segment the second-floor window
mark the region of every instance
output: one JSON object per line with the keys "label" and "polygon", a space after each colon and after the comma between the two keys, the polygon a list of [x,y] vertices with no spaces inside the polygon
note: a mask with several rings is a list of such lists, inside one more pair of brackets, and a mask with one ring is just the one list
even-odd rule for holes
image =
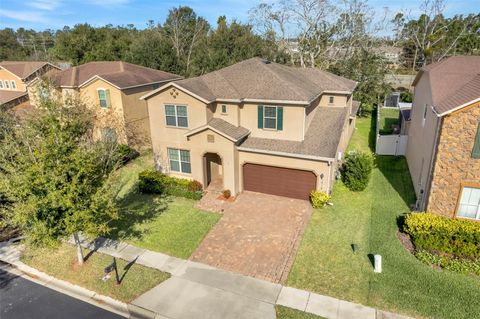
{"label": "second-floor window", "polygon": [[479,122],[477,129],[476,136],[475,134],[474,146],[472,152],[472,158],[479,159],[480,159],[480,124]]}
{"label": "second-floor window", "polygon": [[184,127],[188,127],[188,120],[187,107],[183,105],[165,105],[165,109],[166,123],[167,126]]}
{"label": "second-floor window", "polygon": [[110,97],[109,90],[105,89],[98,89],[97,91],[100,107],[105,108],[109,108],[110,106]]}
{"label": "second-floor window", "polygon": [[9,89],[9,84],[8,80],[6,80],[4,81],[5,85],[5,88],[8,89]]}
{"label": "second-floor window", "polygon": [[16,89],[16,83],[13,79],[11,82],[11,85],[12,89]]}
{"label": "second-floor window", "polygon": [[4,81],[0,80],[0,89],[3,89],[3,82]]}
{"label": "second-floor window", "polygon": [[329,104],[334,104],[334,96],[330,96],[329,99]]}
{"label": "second-floor window", "polygon": [[221,110],[223,114],[227,113],[227,109],[226,105],[222,105],[221,108]]}
{"label": "second-floor window", "polygon": [[283,107],[279,106],[268,106],[258,105],[258,128],[263,129],[268,129],[281,131],[283,128]]}

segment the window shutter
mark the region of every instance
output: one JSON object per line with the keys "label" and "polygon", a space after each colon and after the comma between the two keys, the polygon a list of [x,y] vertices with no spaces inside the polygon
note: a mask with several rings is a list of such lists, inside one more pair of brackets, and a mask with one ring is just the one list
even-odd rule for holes
{"label": "window shutter", "polygon": [[480,122],[477,128],[477,131],[474,143],[474,145],[472,153],[472,157],[478,159],[480,159]]}
{"label": "window shutter", "polygon": [[264,109],[263,105],[258,105],[258,127],[259,129],[263,129],[263,121],[264,113]]}
{"label": "window shutter", "polygon": [[106,89],[105,92],[106,102],[107,108],[110,108],[111,106],[110,94],[109,89]]}
{"label": "window shutter", "polygon": [[282,129],[283,131],[283,107],[277,107],[277,130],[281,131]]}

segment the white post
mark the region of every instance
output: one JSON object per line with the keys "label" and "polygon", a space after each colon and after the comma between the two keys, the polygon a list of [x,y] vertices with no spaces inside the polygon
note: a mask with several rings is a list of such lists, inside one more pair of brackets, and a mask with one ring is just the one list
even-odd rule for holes
{"label": "white post", "polygon": [[381,273],[382,271],[382,256],[380,255],[374,255],[374,272],[377,273]]}

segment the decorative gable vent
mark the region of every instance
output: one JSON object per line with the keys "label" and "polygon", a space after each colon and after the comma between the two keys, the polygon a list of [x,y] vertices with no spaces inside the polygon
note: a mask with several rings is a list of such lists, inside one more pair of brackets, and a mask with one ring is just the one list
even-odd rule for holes
{"label": "decorative gable vent", "polygon": [[215,142],[215,138],[214,135],[210,134],[208,134],[207,137],[207,142],[209,143],[213,143]]}

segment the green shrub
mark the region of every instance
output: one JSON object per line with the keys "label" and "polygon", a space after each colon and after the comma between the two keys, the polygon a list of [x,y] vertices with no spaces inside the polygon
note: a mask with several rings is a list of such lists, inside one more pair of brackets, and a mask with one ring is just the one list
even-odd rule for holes
{"label": "green shrub", "polygon": [[123,164],[125,164],[132,160],[136,158],[140,155],[139,152],[129,146],[125,144],[120,144],[117,149],[117,153]]}
{"label": "green shrub", "polygon": [[313,208],[320,208],[324,206],[331,198],[327,193],[319,191],[313,190],[310,194],[310,198]]}
{"label": "green shrub", "polygon": [[361,152],[357,152],[349,152],[346,156],[342,171],[342,178],[344,183],[350,190],[355,191],[363,191],[367,187],[371,174],[374,164],[373,157],[371,153]]}
{"label": "green shrub", "polygon": [[438,251],[446,253],[461,258],[480,258],[480,223],[467,220],[447,218],[429,213],[411,213],[406,216],[404,229],[411,237],[416,248],[426,250],[433,252]]}
{"label": "green shrub", "polygon": [[146,170],[139,173],[139,189],[142,193],[155,194],[162,194],[165,190],[164,175],[159,172],[152,170]]}
{"label": "green shrub", "polygon": [[198,200],[202,198],[201,184],[199,182],[167,176],[159,172],[151,170],[147,170],[139,173],[139,190],[144,193],[164,194]]}
{"label": "green shrub", "polygon": [[198,192],[203,190],[203,186],[200,182],[196,180],[191,180],[188,186],[188,190],[194,192]]}
{"label": "green shrub", "polygon": [[447,270],[464,274],[474,274],[480,276],[480,259],[475,260],[463,259],[456,258],[449,256],[442,256],[428,252],[429,251],[422,250],[415,254],[418,259],[424,263],[442,268]]}

